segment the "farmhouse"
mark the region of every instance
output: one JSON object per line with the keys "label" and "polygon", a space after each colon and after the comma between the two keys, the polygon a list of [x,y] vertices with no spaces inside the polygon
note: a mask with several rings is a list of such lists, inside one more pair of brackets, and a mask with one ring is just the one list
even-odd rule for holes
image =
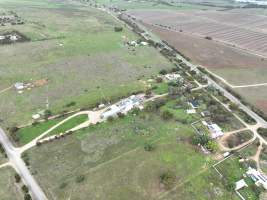
{"label": "farmhouse", "polygon": [[260,172],[253,168],[249,167],[248,171],[246,173],[255,183],[258,186],[263,186],[263,188],[267,190],[267,177],[264,175],[260,173]]}

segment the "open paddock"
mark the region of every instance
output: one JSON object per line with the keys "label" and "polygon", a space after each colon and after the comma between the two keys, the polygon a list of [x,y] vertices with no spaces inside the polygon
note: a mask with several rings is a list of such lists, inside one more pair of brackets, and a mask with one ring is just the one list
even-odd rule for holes
{"label": "open paddock", "polygon": [[[221,200],[230,198],[231,193],[226,190],[211,167],[212,159],[210,156],[205,156],[189,143],[190,139],[194,133],[191,127],[187,125],[183,125],[172,120],[167,121],[160,118],[157,113],[142,113],[135,115],[129,115],[111,122],[102,123],[79,131],[72,135],[60,140],[55,141],[27,151],[31,170],[48,196],[48,198],[67,199],[71,196],[74,199],[127,199],[130,195],[132,200],[163,199],[176,199],[182,195],[185,200],[193,199],[197,200],[211,198],[215,200]],[[166,189],[160,180],[161,174],[167,171],[171,171],[176,177],[170,186],[171,190]],[[144,146],[149,143],[153,147],[151,151],[145,151]],[[238,198],[233,195],[232,199],[236,200]]]}
{"label": "open paddock", "polygon": [[[38,87],[27,89],[20,95],[14,87],[0,94],[0,111],[1,126],[6,127],[31,123],[31,115],[48,108],[55,114],[65,111],[75,110],[81,108],[95,107],[97,103],[105,103],[144,89],[146,86],[142,80],[146,80],[157,74],[162,69],[169,69],[174,66],[156,50],[149,46],[141,46],[134,48],[125,45],[125,40],[137,40],[139,37],[129,30],[122,24],[104,12],[88,7],[75,1],[20,1],[17,5],[14,0],[0,1],[0,7],[16,11],[27,23],[15,27],[19,32],[30,38],[31,42],[19,43],[0,47],[0,64],[1,78],[0,91],[13,85],[17,82],[33,83],[39,80],[47,80],[47,83]],[[114,26],[123,26],[123,32],[114,31]],[[9,27],[0,27],[0,32],[4,30]],[[71,102],[76,102],[71,106],[66,106]]]}

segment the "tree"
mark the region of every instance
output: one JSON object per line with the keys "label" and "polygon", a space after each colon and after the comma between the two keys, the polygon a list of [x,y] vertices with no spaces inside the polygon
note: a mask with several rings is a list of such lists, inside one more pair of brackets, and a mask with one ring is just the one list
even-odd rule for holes
{"label": "tree", "polygon": [[32,199],[29,193],[26,193],[24,196],[24,200],[32,200]]}
{"label": "tree", "polygon": [[83,182],[85,180],[85,176],[83,175],[78,175],[80,176],[76,177],[76,182],[79,183]]}
{"label": "tree", "polygon": [[160,182],[164,185],[166,189],[171,189],[175,182],[176,178],[175,174],[173,172],[169,171],[165,172],[160,175]]}
{"label": "tree", "polygon": [[166,75],[167,74],[167,70],[163,69],[162,70],[161,69],[159,73],[162,75]]}
{"label": "tree", "polygon": [[19,174],[17,172],[14,176],[15,178],[15,182],[18,183],[21,181],[21,178]]}
{"label": "tree", "polygon": [[157,77],[156,80],[157,83],[160,83],[164,80],[160,77]]}
{"label": "tree", "polygon": [[196,145],[201,144],[199,145],[205,146],[207,143],[208,145],[208,143],[210,139],[206,134],[200,134],[202,135],[198,134],[194,136],[192,142],[195,146]]}
{"label": "tree", "polygon": [[24,193],[28,193],[29,191],[28,187],[25,185],[23,185],[22,188],[21,188]]}
{"label": "tree", "polygon": [[149,89],[145,91],[145,96],[148,97],[146,98],[151,97],[152,93],[153,92]]}
{"label": "tree", "polygon": [[151,144],[146,143],[144,146],[144,150],[147,151],[152,151],[154,148],[155,147]]}
{"label": "tree", "polygon": [[117,32],[122,32],[123,31],[123,27],[114,27],[114,31]]}
{"label": "tree", "polygon": [[232,102],[231,102],[229,106],[230,109],[233,110],[238,110],[239,109],[238,105]]}
{"label": "tree", "polygon": [[172,118],[173,116],[173,115],[170,111],[166,110],[165,110],[161,113],[161,117],[165,120],[168,120]]}
{"label": "tree", "polygon": [[45,110],[44,113],[44,119],[48,119],[52,114],[53,113],[49,110]]}
{"label": "tree", "polygon": [[213,152],[217,151],[218,150],[218,146],[217,143],[211,140],[209,140],[205,146],[207,149]]}

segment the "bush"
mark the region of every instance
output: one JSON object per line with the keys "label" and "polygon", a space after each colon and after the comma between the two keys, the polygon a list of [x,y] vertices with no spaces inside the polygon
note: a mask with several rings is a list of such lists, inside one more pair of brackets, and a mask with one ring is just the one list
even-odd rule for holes
{"label": "bush", "polygon": [[76,105],[76,102],[73,101],[65,105],[65,107],[71,107]]}
{"label": "bush", "polygon": [[125,116],[125,114],[120,112],[117,114],[119,118],[124,118]]}
{"label": "bush", "polygon": [[144,150],[147,151],[152,151],[154,148],[155,147],[151,144],[146,143],[144,146]]}
{"label": "bush", "polygon": [[114,121],[114,117],[110,116],[107,118],[108,123],[109,122],[113,122]]}
{"label": "bush", "polygon": [[157,77],[156,80],[157,83],[160,83],[164,80],[160,77]]}
{"label": "bush", "polygon": [[21,179],[20,175],[16,173],[14,176],[15,178],[15,182],[18,183],[22,180]]}
{"label": "bush", "polygon": [[169,120],[169,119],[173,118],[173,115],[170,111],[166,110],[161,113],[161,117],[165,120]]}
{"label": "bush", "polygon": [[123,27],[114,27],[114,31],[117,32],[122,32],[123,31]]}
{"label": "bush", "polygon": [[173,186],[175,182],[176,178],[175,174],[173,173],[174,172],[168,171],[160,175],[160,183],[162,183],[165,187],[167,189],[171,189]]}
{"label": "bush", "polygon": [[32,200],[31,195],[30,197],[30,193],[29,195],[28,193],[24,195],[24,200]]}
{"label": "bush", "polygon": [[25,185],[23,185],[22,188],[21,188],[24,193],[28,193],[29,191],[28,187]]}
{"label": "bush", "polygon": [[163,69],[162,70],[161,69],[159,73],[162,75],[166,75],[168,73],[167,70]]}
{"label": "bush", "polygon": [[85,180],[85,176],[83,175],[78,175],[80,176],[76,177],[76,182],[79,183],[83,182]]}

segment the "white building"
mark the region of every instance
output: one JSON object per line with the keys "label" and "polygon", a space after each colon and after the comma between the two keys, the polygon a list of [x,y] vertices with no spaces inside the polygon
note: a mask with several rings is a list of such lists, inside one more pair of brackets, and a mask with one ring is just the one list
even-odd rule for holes
{"label": "white building", "polygon": [[165,77],[168,81],[176,81],[181,79],[181,75],[176,73],[172,73],[170,74],[166,74]]}
{"label": "white building", "polygon": [[238,181],[235,183],[235,190],[237,191],[245,187],[249,187],[248,186],[245,181],[246,180],[242,179]]}
{"label": "white building", "polygon": [[122,113],[126,114],[129,111],[136,107],[139,107],[141,104],[141,98],[140,98],[137,96],[133,95],[128,98],[122,100],[116,104],[113,105],[108,108],[105,112],[101,114],[101,118],[103,119],[107,119],[109,117],[115,117],[118,113]]}
{"label": "white building", "polygon": [[263,186],[263,188],[267,190],[267,177],[263,174],[260,173],[260,172],[253,168],[249,167],[248,171],[246,173],[255,183],[258,186]]}
{"label": "white building", "polygon": [[115,105],[110,106],[105,112],[101,114],[101,118],[106,119],[110,117],[114,117],[115,116],[120,112],[120,108],[118,106],[114,104]]}
{"label": "white building", "polygon": [[221,128],[216,124],[210,124],[209,126],[208,124],[208,129],[209,129],[212,135],[211,137],[214,139],[224,135],[224,133],[223,133]]}
{"label": "white building", "polygon": [[14,87],[18,90],[23,90],[24,88],[24,83],[18,82],[14,84]]}

